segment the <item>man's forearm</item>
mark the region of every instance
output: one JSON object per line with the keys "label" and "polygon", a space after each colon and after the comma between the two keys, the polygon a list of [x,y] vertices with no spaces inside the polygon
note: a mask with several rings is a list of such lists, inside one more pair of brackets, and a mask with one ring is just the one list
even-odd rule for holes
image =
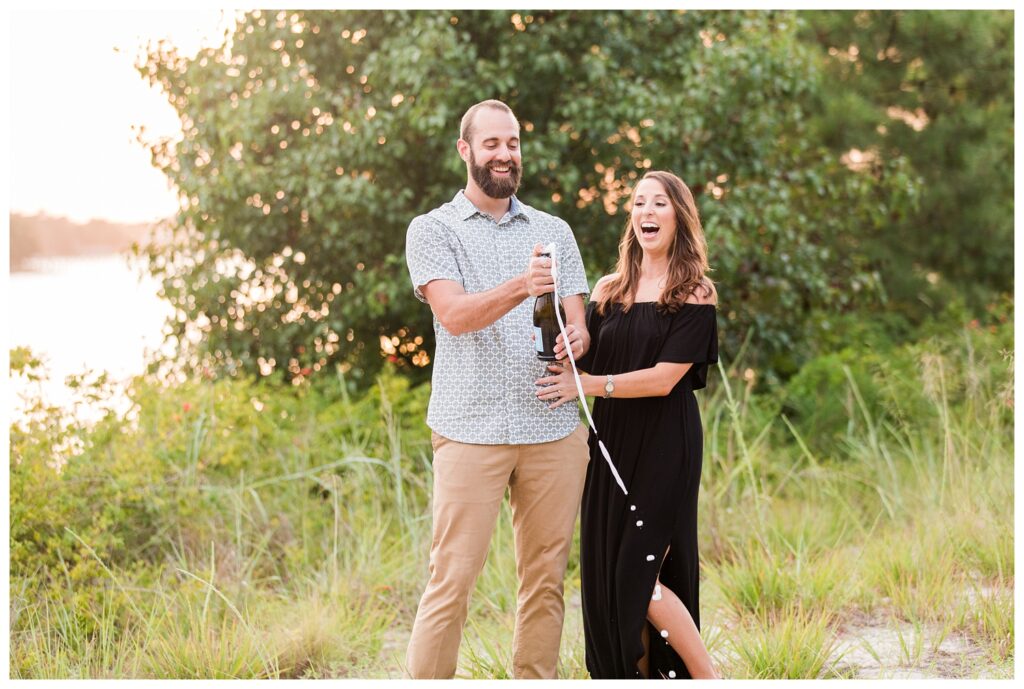
{"label": "man's forearm", "polygon": [[480,330],[491,325],[520,304],[529,296],[525,274],[521,275],[486,291],[475,293],[462,294],[451,297],[444,314],[438,314],[438,318],[443,326],[453,335],[459,335]]}

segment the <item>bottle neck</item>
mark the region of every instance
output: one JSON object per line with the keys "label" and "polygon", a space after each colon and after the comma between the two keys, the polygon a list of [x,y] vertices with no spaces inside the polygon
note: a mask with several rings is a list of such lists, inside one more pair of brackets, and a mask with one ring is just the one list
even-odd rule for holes
{"label": "bottle neck", "polygon": [[[537,299],[540,300],[547,298],[547,299],[554,300],[554,293],[544,293],[546,294],[539,295]],[[550,258],[551,254],[547,252],[541,252],[539,255],[540,258]]]}

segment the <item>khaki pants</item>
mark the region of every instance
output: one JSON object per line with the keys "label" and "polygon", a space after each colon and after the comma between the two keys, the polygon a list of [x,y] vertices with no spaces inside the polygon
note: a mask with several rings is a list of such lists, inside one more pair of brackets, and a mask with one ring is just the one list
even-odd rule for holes
{"label": "khaki pants", "polygon": [[513,671],[515,678],[555,678],[564,613],[563,580],[589,459],[586,427],[581,424],[572,434],[558,441],[528,445],[478,445],[461,443],[433,434],[433,535],[429,567],[430,578],[419,605],[407,653],[407,672],[413,678],[453,678],[470,595],[484,564],[506,486],[510,488],[519,587],[513,649]]}

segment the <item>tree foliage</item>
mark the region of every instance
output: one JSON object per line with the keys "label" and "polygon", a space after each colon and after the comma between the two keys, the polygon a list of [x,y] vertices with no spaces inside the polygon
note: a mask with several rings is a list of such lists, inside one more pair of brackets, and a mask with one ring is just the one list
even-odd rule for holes
{"label": "tree foliage", "polygon": [[920,208],[882,235],[873,247],[876,260],[887,274],[887,286],[903,311],[918,311],[929,295],[928,273],[933,283],[940,278],[977,304],[993,291],[1010,292],[1013,278],[1013,63],[1013,13],[1008,11],[861,11],[806,13],[809,39],[819,44],[829,78],[822,92],[822,107],[814,127],[823,142],[837,152],[856,149],[868,158],[905,158],[922,181]]}
{"label": "tree foliage", "polygon": [[808,353],[809,339],[829,323],[818,315],[867,306],[878,298],[879,277],[863,246],[913,209],[915,182],[899,155],[855,171],[815,140],[807,120],[824,87],[816,47],[800,38],[801,18],[786,12],[583,11],[382,11],[281,11],[244,14],[227,44],[186,59],[164,44],[151,47],[139,71],[164,90],[183,121],[184,140],[152,142],[153,161],[181,191],[181,211],[172,222],[175,241],[147,249],[152,268],[179,314],[169,325],[186,365],[282,374],[297,381],[337,362],[350,370],[350,380],[367,381],[386,361],[414,376],[422,376],[433,345],[430,311],[414,299],[405,270],[404,237],[409,220],[449,199],[464,184],[465,170],[453,147],[464,108],[484,98],[501,98],[513,107],[523,126],[524,201],[566,219],[575,231],[592,282],[613,266],[629,190],[645,169],[669,169],[681,175],[698,197],[720,293],[725,354],[733,357],[749,333],[751,362],[781,373],[791,372]]}

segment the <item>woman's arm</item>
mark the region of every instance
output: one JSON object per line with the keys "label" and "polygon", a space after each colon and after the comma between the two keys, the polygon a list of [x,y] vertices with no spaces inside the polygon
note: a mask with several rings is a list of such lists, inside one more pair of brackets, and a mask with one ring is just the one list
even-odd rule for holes
{"label": "woman's arm", "polygon": [[[654,367],[613,375],[612,380],[614,387],[613,398],[634,398],[667,396],[691,367],[693,363],[658,362]],[[555,364],[547,366],[551,374],[535,381],[539,388],[536,394],[542,400],[551,402],[550,409],[577,398],[578,394],[571,369]],[[603,397],[608,376],[597,376],[580,372],[580,379],[584,394],[588,396]],[[712,288],[702,295],[690,295],[687,303],[713,304],[716,296]],[[599,281],[594,290],[595,300],[601,297],[609,279],[614,276],[607,276]]]}
{"label": "woman's arm", "polygon": [[[652,367],[615,375],[612,377],[614,388],[612,398],[634,398],[667,396],[691,367],[693,363],[677,363],[661,362]],[[552,364],[547,367],[553,374],[535,381],[539,388],[536,396],[545,401],[551,401],[550,408],[555,408],[575,399],[578,395],[571,369],[564,368],[559,364]],[[605,395],[606,376],[596,376],[580,372],[580,378],[584,393],[588,396],[601,397]]]}

